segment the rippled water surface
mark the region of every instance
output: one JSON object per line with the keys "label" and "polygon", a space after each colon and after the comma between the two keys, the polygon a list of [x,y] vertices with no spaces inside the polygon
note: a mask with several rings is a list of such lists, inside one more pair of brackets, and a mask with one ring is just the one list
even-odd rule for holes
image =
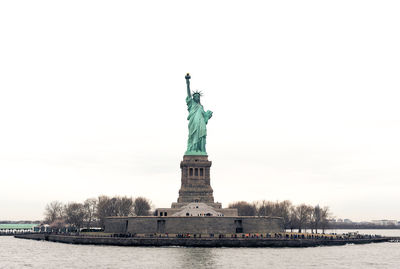
{"label": "rippled water surface", "polygon": [[152,247],[128,247],[106,246],[75,245],[20,239],[2,235],[0,239],[0,268],[142,268],[270,268],[396,268],[400,268],[400,243],[380,243],[361,245],[352,245],[325,247],[303,248],[202,248],[167,247],[160,248]]}

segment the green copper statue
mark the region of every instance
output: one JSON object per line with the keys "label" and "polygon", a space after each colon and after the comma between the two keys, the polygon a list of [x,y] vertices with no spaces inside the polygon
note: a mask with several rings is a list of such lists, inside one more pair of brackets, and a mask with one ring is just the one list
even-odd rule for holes
{"label": "green copper statue", "polygon": [[189,73],[185,76],[187,87],[187,94],[186,101],[189,113],[187,119],[189,120],[188,129],[189,127],[189,132],[186,155],[207,155],[205,145],[206,147],[206,139],[207,133],[206,126],[209,120],[212,116],[212,112],[210,111],[205,112],[200,102],[201,92],[196,91],[191,94],[190,87],[190,77]]}

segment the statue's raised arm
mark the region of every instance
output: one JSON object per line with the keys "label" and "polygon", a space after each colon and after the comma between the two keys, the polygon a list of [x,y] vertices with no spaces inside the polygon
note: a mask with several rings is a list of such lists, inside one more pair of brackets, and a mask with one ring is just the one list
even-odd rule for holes
{"label": "statue's raised arm", "polygon": [[191,77],[189,73],[187,73],[185,77],[187,86],[187,96],[190,97],[191,97],[190,84],[190,79]]}

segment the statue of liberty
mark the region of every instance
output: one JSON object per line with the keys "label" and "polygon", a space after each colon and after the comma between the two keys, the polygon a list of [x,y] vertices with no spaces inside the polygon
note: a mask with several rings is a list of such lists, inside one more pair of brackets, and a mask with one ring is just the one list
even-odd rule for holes
{"label": "statue of liberty", "polygon": [[212,112],[208,110],[205,112],[200,102],[201,92],[196,91],[191,94],[190,87],[190,77],[189,73],[185,76],[187,87],[187,94],[186,101],[189,113],[187,118],[189,121],[188,127],[189,131],[186,155],[207,155],[205,145],[206,147],[206,139],[207,133],[206,126],[209,120],[212,116]]}

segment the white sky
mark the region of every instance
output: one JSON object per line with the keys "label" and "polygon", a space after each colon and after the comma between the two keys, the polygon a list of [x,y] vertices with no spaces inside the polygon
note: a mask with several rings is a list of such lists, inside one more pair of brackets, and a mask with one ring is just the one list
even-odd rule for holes
{"label": "white sky", "polygon": [[0,220],[41,219],[46,204],[52,200],[79,201],[102,194],[113,195],[144,196],[150,198],[156,207],[167,207],[177,199],[180,182],[179,163],[186,149],[187,123],[185,72],[192,74],[192,88],[203,90],[202,105],[215,113],[208,125],[207,150],[212,161],[211,180],[215,199],[227,206],[229,202],[240,200],[291,200],[295,203],[328,205],[336,217],[364,220],[388,218],[400,220],[400,108],[399,104],[400,42],[400,1],[86,1],[0,1]]}

